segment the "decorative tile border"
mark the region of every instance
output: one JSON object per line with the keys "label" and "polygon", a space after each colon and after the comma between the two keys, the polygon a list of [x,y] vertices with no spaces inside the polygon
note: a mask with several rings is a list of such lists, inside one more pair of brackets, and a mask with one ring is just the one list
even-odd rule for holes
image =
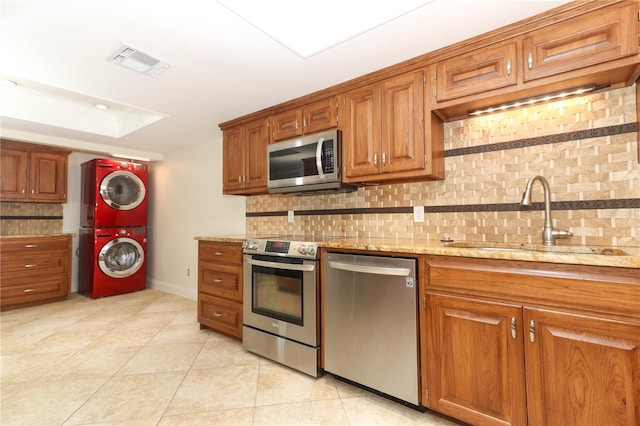
{"label": "decorative tile border", "polygon": [[523,148],[532,146],[543,145],[586,139],[629,133],[637,132],[637,123],[626,123],[628,124],[615,125],[591,129],[568,132],[563,133],[499,143],[461,148],[446,150],[444,156],[449,157],[489,152]]}
{"label": "decorative tile border", "polygon": [[[518,203],[490,204],[456,205],[424,206],[425,213],[449,213],[472,212],[494,212],[517,211],[529,211],[544,210],[544,202],[534,202],[531,208],[524,208]],[[595,200],[551,202],[552,210],[588,210],[640,208],[640,198],[633,199]],[[320,216],[335,215],[344,215],[393,214],[413,214],[413,207],[403,207],[363,208],[332,209],[302,210],[295,210],[295,216],[307,216],[316,215]],[[245,217],[278,217],[287,216],[288,211],[273,211],[269,212],[247,212]]]}

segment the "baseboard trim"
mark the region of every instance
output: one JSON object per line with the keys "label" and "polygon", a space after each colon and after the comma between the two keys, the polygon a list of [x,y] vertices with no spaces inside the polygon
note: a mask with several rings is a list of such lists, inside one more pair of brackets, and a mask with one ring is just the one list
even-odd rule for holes
{"label": "baseboard trim", "polygon": [[186,288],[175,284],[162,281],[154,279],[147,279],[147,283],[148,287],[154,289],[196,301],[197,299],[197,289]]}

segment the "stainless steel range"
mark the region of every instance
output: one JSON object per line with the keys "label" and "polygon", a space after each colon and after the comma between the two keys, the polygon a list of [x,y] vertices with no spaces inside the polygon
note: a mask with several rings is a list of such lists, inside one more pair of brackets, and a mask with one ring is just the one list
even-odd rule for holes
{"label": "stainless steel range", "polygon": [[310,237],[289,236],[246,240],[244,244],[243,274],[244,278],[243,313],[243,346],[250,351],[298,370],[315,377],[321,375],[318,365],[319,354],[318,279],[319,264],[317,243]]}

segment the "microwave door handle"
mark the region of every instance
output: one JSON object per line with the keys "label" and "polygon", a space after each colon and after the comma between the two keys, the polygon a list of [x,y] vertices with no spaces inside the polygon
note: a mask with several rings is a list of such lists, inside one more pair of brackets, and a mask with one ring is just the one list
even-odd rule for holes
{"label": "microwave door handle", "polygon": [[324,178],[324,174],[323,171],[321,153],[322,155],[322,149],[324,142],[324,138],[320,137],[317,143],[316,156],[316,162],[318,174],[318,177],[322,179]]}
{"label": "microwave door handle", "polygon": [[304,265],[283,263],[273,262],[251,259],[244,259],[251,265],[270,267],[276,269],[292,270],[306,272],[315,271],[315,265],[311,264]]}

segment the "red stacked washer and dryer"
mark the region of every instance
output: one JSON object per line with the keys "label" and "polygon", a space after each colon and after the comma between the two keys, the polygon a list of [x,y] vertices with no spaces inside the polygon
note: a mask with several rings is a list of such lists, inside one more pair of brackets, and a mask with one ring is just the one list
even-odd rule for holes
{"label": "red stacked washer and dryer", "polygon": [[78,292],[88,297],[95,298],[142,290],[146,287],[147,209],[147,196],[148,180],[147,165],[108,159],[95,159],[81,164],[82,193],[81,198],[81,226],[79,240],[79,259]]}

